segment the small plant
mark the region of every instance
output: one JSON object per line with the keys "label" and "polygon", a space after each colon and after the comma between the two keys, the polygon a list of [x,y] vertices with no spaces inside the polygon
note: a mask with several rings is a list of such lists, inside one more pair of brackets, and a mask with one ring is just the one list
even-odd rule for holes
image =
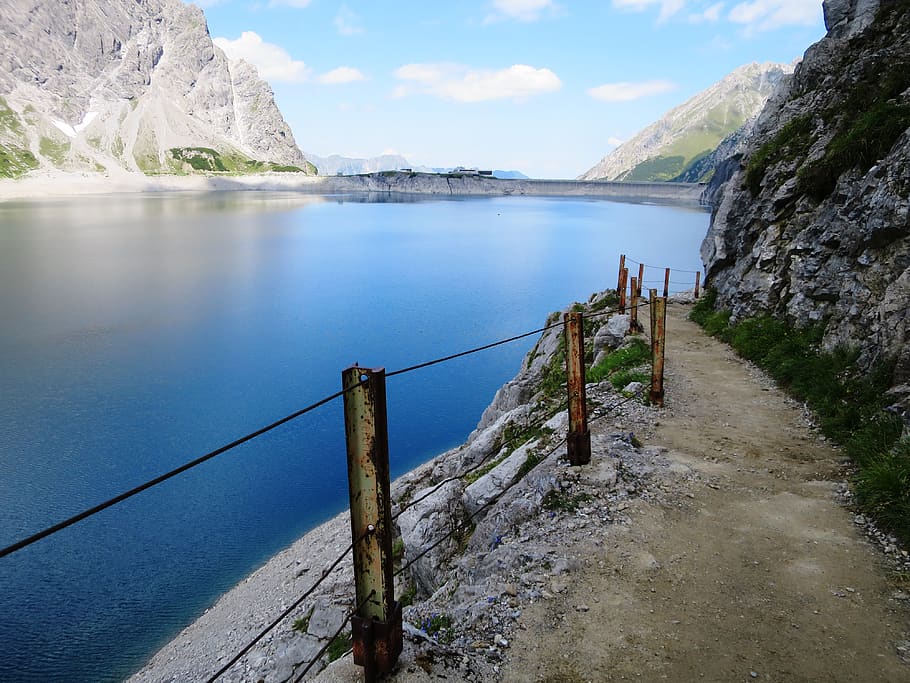
{"label": "small plant", "polygon": [[910,437],[900,441],[894,448],[871,459],[859,473],[856,480],[856,493],[859,500],[874,516],[883,527],[906,539],[910,539]]}
{"label": "small plant", "polygon": [[[624,382],[617,387],[621,379],[635,375],[631,371],[645,364],[649,364],[651,352],[649,345],[643,339],[635,338],[622,347],[609,354],[599,363],[586,372],[586,382],[595,383],[608,379],[618,388],[624,387],[629,381]],[[618,377],[614,383],[613,376],[623,373],[623,377]],[[645,382],[650,381],[650,375],[645,375]],[[642,381],[636,379],[630,381]]]}
{"label": "small plant", "polygon": [[434,612],[421,623],[420,627],[426,634],[440,642],[451,642],[454,636],[451,632],[452,626],[452,621],[450,617],[444,613],[440,613]]}
{"label": "small plant", "polygon": [[340,658],[352,648],[352,637],[350,633],[342,633],[335,637],[331,642],[326,652],[329,662],[333,662]]}
{"label": "small plant", "polygon": [[392,544],[392,554],[393,562],[400,563],[400,562],[404,556],[405,550],[404,540],[400,537],[395,538]]}
{"label": "small plant", "polygon": [[586,493],[570,494],[566,492],[555,490],[551,490],[546,494],[542,500],[542,507],[549,511],[559,511],[570,512],[574,511],[586,503],[594,499],[594,497]]}
{"label": "small plant", "polygon": [[413,605],[416,597],[417,591],[416,585],[413,583],[409,583],[400,596],[398,601],[402,608]]}
{"label": "small plant", "polygon": [[780,162],[794,159],[800,156],[804,156],[813,143],[812,119],[811,115],[804,115],[793,119],[783,126],[778,133],[755,152],[749,160],[746,170],[744,182],[753,197],[757,197],[760,192],[765,175],[769,167]]}
{"label": "small plant", "polygon": [[316,607],[314,607],[303,617],[299,618],[295,620],[292,626],[292,629],[298,632],[306,634],[313,613]]}

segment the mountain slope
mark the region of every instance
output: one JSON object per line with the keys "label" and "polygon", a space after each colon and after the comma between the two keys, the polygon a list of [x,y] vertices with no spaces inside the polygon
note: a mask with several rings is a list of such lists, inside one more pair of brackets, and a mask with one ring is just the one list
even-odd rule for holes
{"label": "mountain slope", "polygon": [[0,176],[15,176],[28,169],[41,167],[68,170],[125,170],[159,173],[226,170],[239,172],[290,167],[306,168],[306,161],[275,104],[271,90],[248,63],[228,61],[223,52],[212,44],[202,10],[177,0],[89,0],[52,2],[45,0],[5,0],[0,25]]}
{"label": "mountain slope", "polygon": [[767,312],[802,326],[823,322],[825,347],[848,346],[860,351],[859,363],[866,368],[880,361],[896,361],[893,381],[904,401],[905,418],[910,428],[910,150],[910,0],[841,0],[824,4],[828,35],[809,49],[790,82],[768,102],[742,155],[729,160],[708,187],[717,205],[701,252],[709,280],[717,292],[718,306],[731,310],[737,319]]}
{"label": "mountain slope", "polygon": [[776,86],[784,76],[792,72],[792,67],[781,64],[760,64],[752,63],[737,69],[720,81],[667,113],[660,119],[614,150],[579,178],[584,180],[653,181],[681,180],[683,175],[690,181],[694,182],[705,179],[713,170],[713,165],[701,163],[701,172],[694,178],[687,172],[712,153],[725,138],[757,115]]}

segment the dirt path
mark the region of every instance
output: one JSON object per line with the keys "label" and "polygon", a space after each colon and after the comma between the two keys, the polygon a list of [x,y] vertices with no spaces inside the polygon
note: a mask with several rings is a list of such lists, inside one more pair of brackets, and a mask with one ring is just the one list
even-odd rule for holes
{"label": "dirt path", "polygon": [[842,457],[805,426],[801,407],[778,391],[767,379],[684,318],[688,309],[671,305],[668,324],[667,407],[657,427],[641,435],[646,444],[665,444],[676,469],[695,475],[682,478],[660,502],[639,498],[626,511],[632,523],[612,526],[570,550],[582,563],[568,588],[524,609],[508,653],[505,681],[865,681],[910,681],[910,666],[901,660],[910,627],[910,605],[878,553],[854,527],[851,513],[836,503],[838,482],[844,481]]}

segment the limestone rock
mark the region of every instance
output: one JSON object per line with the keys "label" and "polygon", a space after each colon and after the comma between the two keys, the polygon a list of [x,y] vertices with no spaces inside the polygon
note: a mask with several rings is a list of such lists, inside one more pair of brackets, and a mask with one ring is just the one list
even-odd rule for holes
{"label": "limestone rock", "polygon": [[[462,523],[464,515],[459,502],[462,494],[462,487],[459,481],[451,481],[443,485],[435,492],[409,507],[399,516],[397,521],[405,549],[405,560],[409,561],[448,534]],[[446,564],[456,551],[458,540],[454,537],[450,537],[417,560],[411,567],[411,574],[422,590],[430,595],[442,584],[440,580]],[[425,490],[414,493],[415,501],[421,498],[429,491]]]}
{"label": "limestone rock", "polygon": [[[701,249],[709,283],[717,293],[717,305],[731,310],[735,319],[768,312],[802,326],[826,320],[825,348],[843,345],[858,348],[863,368],[886,359],[899,360],[894,384],[901,384],[901,359],[909,356],[910,302],[910,129],[893,130],[877,158],[836,165],[830,151],[851,141],[858,116],[850,108],[862,101],[870,121],[888,111],[907,117],[910,107],[910,16],[895,3],[861,0],[827,1],[824,7],[829,34],[809,49],[792,77],[772,96],[759,118],[741,159],[730,159],[725,173],[716,177],[708,191],[716,199],[711,224]],[[901,74],[892,83],[884,74]]]}
{"label": "limestone rock", "polygon": [[622,344],[629,329],[630,317],[628,314],[614,314],[608,319],[606,324],[601,326],[595,335],[593,341],[595,357],[595,364],[599,362],[605,355],[619,347]]}
{"label": "limestone rock", "polygon": [[[34,167],[81,171],[187,172],[197,169],[243,171],[264,170],[260,162],[304,168],[308,167],[276,105],[270,88],[247,63],[232,63],[211,41],[202,10],[177,0],[87,0],[51,3],[40,0],[5,0],[0,20],[0,107],[10,109],[16,137],[0,134],[0,149],[30,152]],[[185,150],[175,156],[170,149]]]}

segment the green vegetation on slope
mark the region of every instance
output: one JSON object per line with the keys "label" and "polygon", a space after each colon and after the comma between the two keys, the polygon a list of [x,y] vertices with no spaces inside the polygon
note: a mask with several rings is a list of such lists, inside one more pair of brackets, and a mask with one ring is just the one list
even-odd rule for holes
{"label": "green vegetation on slope", "polygon": [[[808,114],[792,119],[775,136],[756,151],[748,162],[744,184],[755,198],[761,192],[767,170],[774,165],[799,159],[800,168],[796,172],[798,193],[819,202],[830,196],[841,176],[852,168],[864,173],[888,154],[900,137],[910,126],[910,103],[900,98],[910,87],[910,58],[877,49],[893,42],[898,22],[910,23],[907,10],[910,2],[901,1],[881,5],[876,23],[853,42],[857,50],[868,46],[875,55],[865,63],[854,69],[854,50],[846,51],[842,63],[834,65],[832,72],[840,69],[850,73],[852,77],[844,78],[830,98],[831,103],[813,118]],[[821,157],[808,162],[804,159],[817,139],[821,122],[833,135]],[[770,189],[775,192],[787,178],[779,177]]]}
{"label": "green vegetation on slope", "polygon": [[42,136],[39,141],[39,150],[40,154],[53,162],[55,166],[60,167],[64,166],[68,154],[71,146],[69,141],[62,142],[58,142],[50,138]]}
{"label": "green vegetation on slope", "polygon": [[643,161],[622,177],[622,181],[654,182],[673,181],[683,174],[692,166],[715,150],[720,143],[730,134],[737,130],[745,121],[742,115],[730,113],[728,105],[720,105],[713,108],[679,139],[672,144],[660,150],[660,154]]}
{"label": "green vegetation on slope", "polygon": [[199,147],[187,147],[185,148],[172,148],[168,150],[172,158],[176,163],[174,171],[179,172],[186,172],[188,167],[190,172],[213,173],[245,174],[271,172],[303,173],[303,169],[296,166],[279,164],[251,159],[237,152],[229,153],[222,153],[211,148]]}
{"label": "green vegetation on slope", "polygon": [[0,177],[11,178],[16,178],[38,167],[38,162],[34,155],[27,148],[27,143],[21,121],[15,112],[9,107],[4,99],[0,97]]}
{"label": "green vegetation on slope", "polygon": [[[617,390],[621,390],[631,382],[637,381],[647,385],[651,379],[650,369],[651,351],[649,344],[640,337],[635,337],[621,347],[607,355],[597,364],[590,368],[586,373],[586,382],[595,383],[608,379]],[[645,365],[649,366],[647,372],[640,370]]]}
{"label": "green vegetation on slope", "polygon": [[824,352],[820,346],[824,325],[798,329],[770,316],[753,317],[730,325],[730,312],[715,310],[716,292],[709,290],[693,309],[690,317],[712,335],[730,344],[739,354],[763,368],[794,396],[807,402],[817,415],[821,430],[827,437],[842,445],[857,467],[856,490],[858,503],[882,526],[910,543],[910,440],[901,440],[902,420],[884,411],[888,404],[885,393],[888,387],[892,368],[884,364],[863,372],[856,364],[856,354],[847,348]]}

